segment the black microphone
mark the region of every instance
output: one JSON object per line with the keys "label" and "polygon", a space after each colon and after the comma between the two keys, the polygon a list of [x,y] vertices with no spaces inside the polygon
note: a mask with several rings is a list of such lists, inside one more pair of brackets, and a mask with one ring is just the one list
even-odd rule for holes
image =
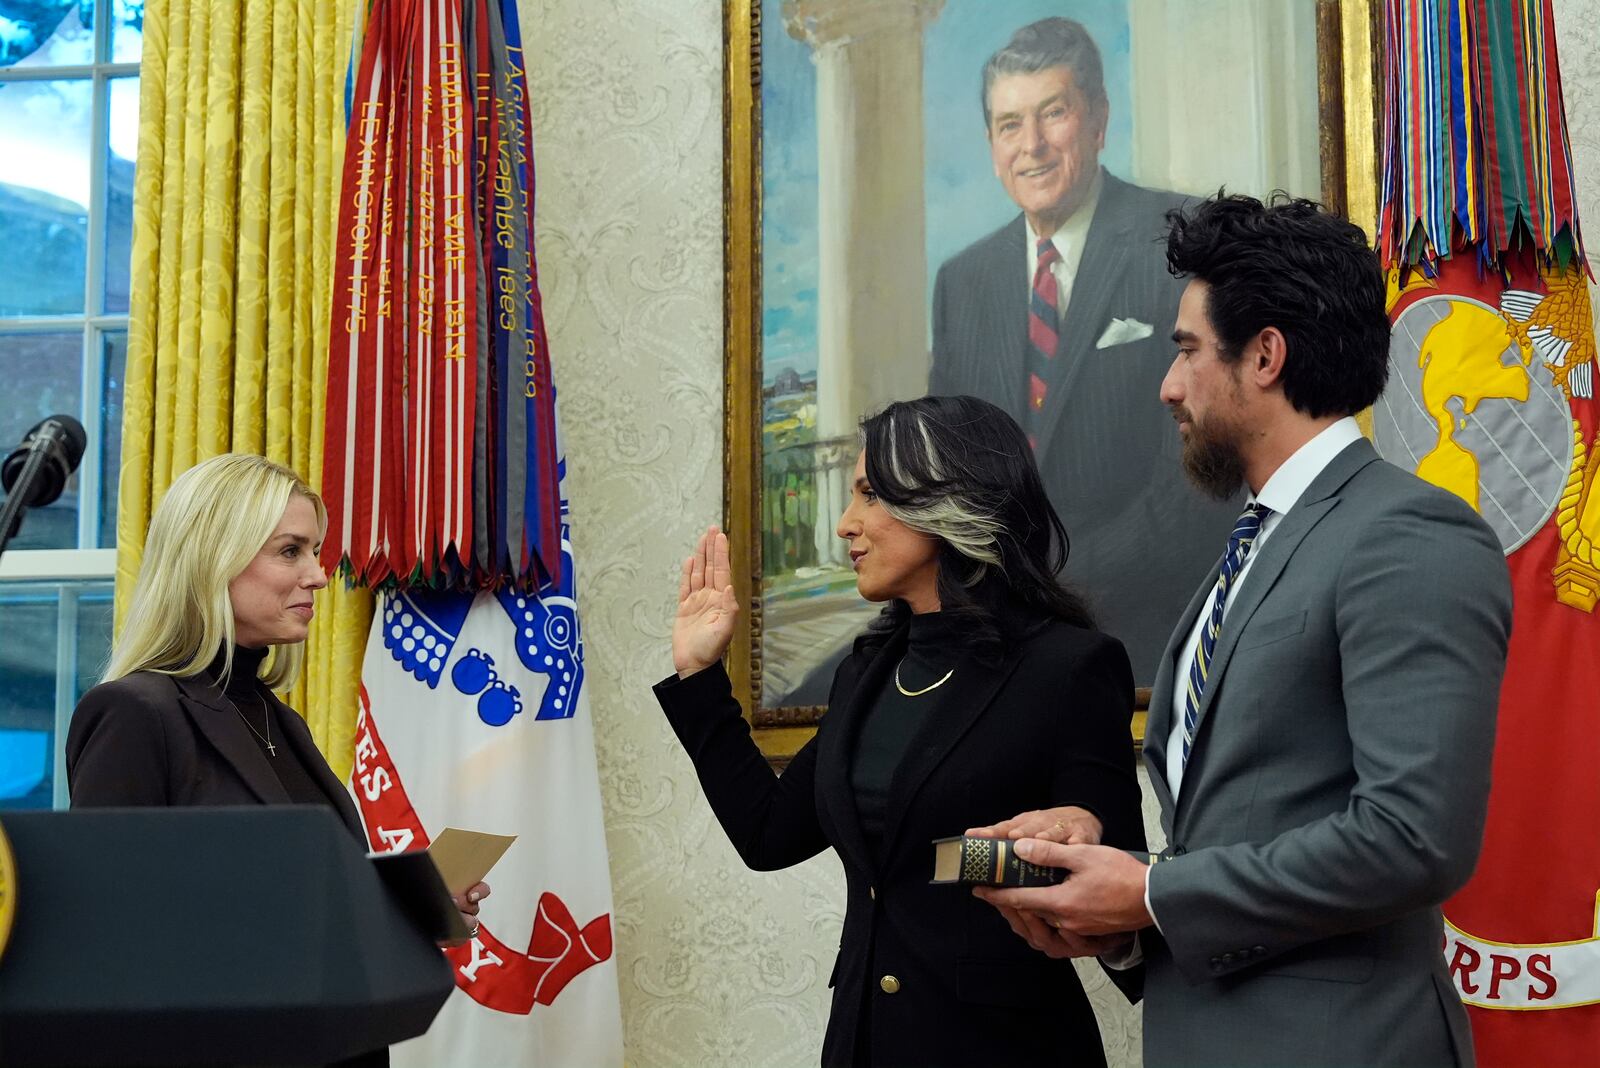
{"label": "black microphone", "polygon": [[71,416],[60,414],[48,417],[32,427],[19,445],[0,465],[0,485],[24,508],[38,507],[50,504],[58,498],[81,462],[86,445],[86,433],[80,422]]}

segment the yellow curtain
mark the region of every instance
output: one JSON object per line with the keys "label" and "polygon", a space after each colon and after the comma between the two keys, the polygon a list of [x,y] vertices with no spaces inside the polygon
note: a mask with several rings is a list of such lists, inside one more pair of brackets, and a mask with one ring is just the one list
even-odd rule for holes
{"label": "yellow curtain", "polygon": [[[119,499],[116,618],[119,629],[140,563],[151,510],[176,475],[212,455],[230,451],[259,453],[292,467],[315,486],[320,480],[332,258],[344,140],[344,86],[356,0],[150,0],[145,12],[122,456]],[[349,773],[362,654],[372,613],[372,597],[335,579],[319,597],[303,676],[286,698],[305,716],[325,756],[340,776]]]}

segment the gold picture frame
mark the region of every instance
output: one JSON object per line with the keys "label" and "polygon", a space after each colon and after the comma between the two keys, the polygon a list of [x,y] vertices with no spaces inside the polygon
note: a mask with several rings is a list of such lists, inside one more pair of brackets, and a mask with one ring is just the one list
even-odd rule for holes
{"label": "gold picture frame", "polygon": [[[728,531],[735,590],[745,613],[727,656],[728,671],[761,749],[776,766],[782,766],[813,735],[824,706],[761,707],[763,611],[761,541],[758,525],[762,487],[761,257],[762,207],[761,103],[763,26],[761,0],[724,0],[724,224],[725,228],[724,359],[724,527]],[[1323,200],[1374,233],[1377,219],[1381,11],[1372,0],[1303,0],[1315,4],[1318,96],[1318,140]],[[1139,689],[1135,741],[1142,740],[1148,689]]]}

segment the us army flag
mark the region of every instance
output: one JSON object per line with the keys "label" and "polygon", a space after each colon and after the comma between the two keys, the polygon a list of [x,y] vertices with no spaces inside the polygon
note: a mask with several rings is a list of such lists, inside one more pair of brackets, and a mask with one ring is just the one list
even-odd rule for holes
{"label": "us army flag", "polygon": [[413,590],[382,597],[366,651],[352,785],[374,849],[396,851],[422,848],[445,825],[519,836],[489,876],[493,894],[484,902],[479,933],[468,945],[447,952],[458,987],[426,1035],[393,1049],[395,1066],[614,1066],[622,1063],[620,1007],[612,944],[612,898],[570,548],[563,523],[561,583],[532,596],[506,588],[477,594]]}

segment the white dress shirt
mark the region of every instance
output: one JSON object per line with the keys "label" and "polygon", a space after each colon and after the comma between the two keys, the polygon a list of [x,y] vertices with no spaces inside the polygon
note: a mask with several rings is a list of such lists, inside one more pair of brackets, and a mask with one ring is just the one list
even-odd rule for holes
{"label": "white dress shirt", "polygon": [[[1085,200],[1050,238],[1061,257],[1051,267],[1057,286],[1057,322],[1065,318],[1076,276],[1082,260],[1086,239],[1102,187],[1102,176],[1098,170]],[[1031,295],[1038,262],[1037,246],[1038,238],[1025,216],[1026,246],[1026,284]]]}
{"label": "white dress shirt", "polygon": [[[1321,431],[1289,457],[1247,503],[1259,502],[1270,508],[1241,570],[1235,575],[1224,610],[1224,621],[1262,548],[1287,511],[1296,505],[1307,489],[1340,452],[1363,436],[1354,417],[1344,417]],[[1215,590],[1204,603],[1187,638],[1177,653],[1172,704],[1173,726],[1167,740],[1165,776],[1175,803],[1184,775],[1183,728],[1185,688],[1181,684],[1195,655],[1203,627],[1209,622]],[[1122,951],[1102,957],[1113,968],[1131,967],[1143,957],[1137,941]],[[1150,902],[1148,869],[1145,878],[1144,905],[1157,927],[1162,928]]]}
{"label": "white dress shirt", "polygon": [[[1312,482],[1340,452],[1362,436],[1354,417],[1345,417],[1327,427],[1293,453],[1271,476],[1258,494],[1252,495],[1247,503],[1259,502],[1269,508],[1242,568],[1234,577],[1223,611],[1224,622],[1249,574],[1255,560],[1284,516],[1298,501]],[[1202,632],[1209,620],[1215,592],[1203,605],[1185,642],[1177,654],[1172,708],[1173,724],[1166,751],[1166,778],[1175,801],[1180,791],[1184,771],[1183,730],[1186,690],[1182,683],[1195,656]]]}

